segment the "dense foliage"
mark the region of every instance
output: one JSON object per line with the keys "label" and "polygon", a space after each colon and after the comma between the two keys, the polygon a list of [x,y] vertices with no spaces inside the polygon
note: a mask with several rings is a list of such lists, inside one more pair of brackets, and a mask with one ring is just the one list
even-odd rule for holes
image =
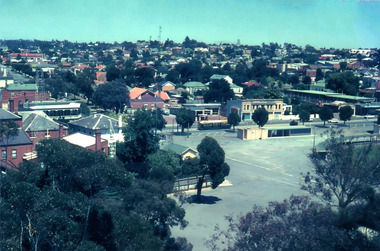
{"label": "dense foliage", "polygon": [[[160,183],[154,181],[136,180],[128,173],[120,162],[116,160],[109,159],[104,155],[75,146],[59,139],[43,140],[37,147],[39,161],[36,163],[26,162],[22,164],[19,171],[10,171],[2,177],[1,192],[2,231],[1,240],[1,245],[4,249],[37,250],[164,250],[166,245],[175,246],[179,249],[179,244],[170,237],[170,226],[181,224],[187,225],[183,219],[185,212],[160,189]],[[183,245],[190,245],[181,240]]]}

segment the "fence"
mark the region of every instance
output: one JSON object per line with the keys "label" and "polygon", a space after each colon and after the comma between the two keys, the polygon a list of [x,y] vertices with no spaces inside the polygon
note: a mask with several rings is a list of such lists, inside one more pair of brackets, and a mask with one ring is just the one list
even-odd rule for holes
{"label": "fence", "polygon": [[[182,178],[180,179],[176,179],[174,183],[174,188],[173,190],[177,192],[192,190],[192,189],[196,189],[197,183],[200,176],[191,176],[193,177]],[[202,188],[210,187],[211,185],[211,181],[209,176],[206,176],[204,182],[202,186]]]}

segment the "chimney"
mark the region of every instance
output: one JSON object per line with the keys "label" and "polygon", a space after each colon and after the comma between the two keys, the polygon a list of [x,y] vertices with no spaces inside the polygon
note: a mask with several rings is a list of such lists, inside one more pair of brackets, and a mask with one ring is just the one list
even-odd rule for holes
{"label": "chimney", "polygon": [[100,131],[96,131],[96,138],[95,147],[95,151],[97,151],[101,150],[101,133]]}
{"label": "chimney", "polygon": [[64,133],[63,126],[61,123],[59,126],[59,138],[62,139],[64,135],[63,136]]}
{"label": "chimney", "polygon": [[15,109],[14,104],[14,100],[13,99],[9,99],[9,111],[13,113],[14,113],[14,107]]}

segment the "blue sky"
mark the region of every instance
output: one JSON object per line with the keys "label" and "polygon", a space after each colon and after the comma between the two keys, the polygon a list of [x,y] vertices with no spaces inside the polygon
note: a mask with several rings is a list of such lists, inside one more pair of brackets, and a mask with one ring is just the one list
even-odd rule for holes
{"label": "blue sky", "polygon": [[241,43],[252,45],[273,42],[283,43],[288,42],[303,46],[309,44],[316,47],[355,48],[380,47],[380,1],[376,0],[255,0],[109,0],[105,1],[91,0],[0,0],[2,13],[0,21],[0,39],[36,39],[49,40],[54,39],[76,41],[99,41],[114,42],[148,40],[151,35],[153,40],[158,40],[159,26],[162,26],[161,40],[171,39],[177,42],[182,42],[186,36],[196,40],[211,43],[225,42],[236,43],[239,38]]}

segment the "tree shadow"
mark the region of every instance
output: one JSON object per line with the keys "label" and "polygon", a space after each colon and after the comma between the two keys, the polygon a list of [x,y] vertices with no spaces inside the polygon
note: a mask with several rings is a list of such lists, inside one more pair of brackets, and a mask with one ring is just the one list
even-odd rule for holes
{"label": "tree shadow", "polygon": [[200,202],[197,202],[196,199],[196,195],[192,195],[189,199],[190,204],[191,203],[202,204],[217,204],[215,203],[221,200],[221,199],[215,196],[207,196],[201,195],[201,199]]}
{"label": "tree shadow", "polygon": [[172,134],[175,136],[185,136],[189,135],[189,136],[193,133],[189,132],[189,134],[186,132],[183,133],[179,132],[173,132]]}

